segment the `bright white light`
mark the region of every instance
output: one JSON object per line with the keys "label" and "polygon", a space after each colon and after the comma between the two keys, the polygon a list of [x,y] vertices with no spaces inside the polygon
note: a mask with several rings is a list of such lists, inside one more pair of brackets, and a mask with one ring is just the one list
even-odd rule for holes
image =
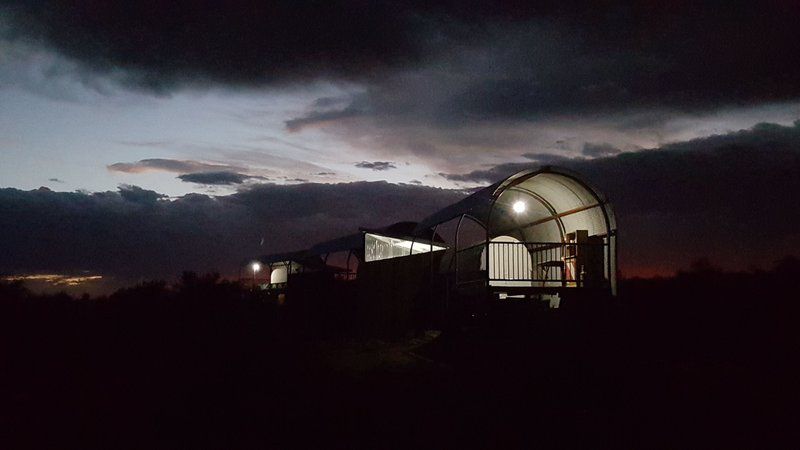
{"label": "bright white light", "polygon": [[522,213],[526,211],[526,206],[525,202],[521,201],[516,201],[512,206],[514,212],[518,213]]}
{"label": "bright white light", "polygon": [[257,262],[255,262],[251,265],[253,272],[257,272],[260,271],[261,267],[261,265]]}

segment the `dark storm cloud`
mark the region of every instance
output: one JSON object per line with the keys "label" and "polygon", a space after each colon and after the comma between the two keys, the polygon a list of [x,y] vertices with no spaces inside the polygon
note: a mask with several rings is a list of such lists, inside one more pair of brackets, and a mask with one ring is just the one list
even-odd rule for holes
{"label": "dark storm cloud", "polygon": [[558,164],[564,162],[570,161],[571,159],[567,157],[561,155],[549,153],[533,152],[526,152],[522,156],[532,161],[534,161],[540,164]]}
{"label": "dark storm cloud", "polygon": [[484,169],[479,169],[463,174],[457,174],[439,173],[439,175],[451,181],[477,183],[488,183],[499,180],[512,174],[532,167],[532,163],[528,162],[518,162],[516,163],[506,163],[494,166]]}
{"label": "dark storm cloud", "polygon": [[[658,164],[665,163],[665,172],[672,175],[669,164],[677,164],[698,172],[696,178],[702,180],[699,172],[739,164],[735,169],[743,174],[749,172],[748,166],[754,171],[771,166],[772,162],[759,160],[787,156],[792,163],[794,155],[800,154],[800,121],[796,121],[792,126],[765,123],[757,124],[753,128],[736,132],[664,145],[660,148],[622,153],[617,148],[603,149],[609,156],[593,159],[578,157],[571,158],[558,155],[539,153],[528,153],[521,155],[542,165],[552,164],[594,174],[604,179],[625,174],[618,182],[647,185],[647,178],[658,171]],[[479,183],[489,183],[532,166],[526,162],[509,162],[461,174],[439,173],[445,178],[455,181]],[[653,172],[646,176],[636,175],[643,171],[636,166],[641,163]],[[613,175],[604,173],[618,166]],[[592,148],[591,143],[584,147],[584,155],[587,147]],[[763,173],[764,177],[770,177],[770,173]],[[692,166],[691,162],[699,163]],[[631,177],[636,177],[635,183]]]}
{"label": "dark storm cloud", "polygon": [[658,106],[694,110],[796,98],[800,93],[800,68],[794,55],[800,54],[800,42],[792,37],[800,14],[800,6],[770,2],[753,2],[720,6],[712,2],[689,2],[676,6],[658,6],[650,1],[630,5],[586,7],[581,14],[559,13],[520,25],[500,29],[479,55],[503,70],[483,70],[459,87],[441,107],[441,111],[455,123],[476,118],[493,119],[525,118],[536,119],[549,114],[598,113],[636,109],[641,110]]}
{"label": "dark storm cloud", "polygon": [[241,184],[245,182],[246,180],[260,177],[256,177],[234,172],[221,171],[219,172],[202,172],[182,174],[177,177],[183,181],[188,182],[207,185],[226,185]]}
{"label": "dark storm cloud", "polygon": [[322,97],[317,99],[313,102],[312,106],[316,108],[332,108],[343,105],[345,106],[350,103],[349,97],[343,96],[339,96],[335,97]]}
{"label": "dark storm cloud", "polygon": [[285,124],[287,130],[293,132],[299,131],[306,127],[322,125],[327,123],[338,122],[352,118],[364,116],[365,112],[355,107],[349,106],[347,108],[339,110],[321,111],[314,111],[305,116],[291,119],[286,121]]}
{"label": "dark storm cloud", "polygon": [[191,1],[133,3],[121,1],[97,2],[76,2],[60,0],[28,1],[4,1],[7,15],[12,18],[12,36],[22,36],[42,41],[64,54],[101,71],[121,69],[128,71],[132,82],[147,88],[162,90],[181,83],[206,80],[225,84],[250,85],[306,79],[324,75],[348,78],[361,78],[377,70],[417,59],[419,54],[414,13],[401,3],[389,2],[333,1],[329,2],[301,1],[262,2],[243,0],[198,3]]}
{"label": "dark storm cloud", "polygon": [[161,171],[177,173],[218,172],[230,170],[233,171],[243,170],[242,168],[226,165],[212,164],[188,160],[180,160],[156,158],[152,158],[130,163],[115,163],[107,166],[108,170],[115,172],[134,173],[138,173],[150,171]]}
{"label": "dark storm cloud", "polygon": [[313,102],[309,111],[304,115],[290,119],[285,122],[286,129],[291,132],[297,132],[309,127],[323,126],[327,124],[334,124],[353,119],[367,116],[369,112],[369,96],[362,94],[357,95],[334,97],[322,97],[317,99]]}
{"label": "dark storm cloud", "polygon": [[512,162],[496,165],[462,174],[439,173],[439,175],[450,181],[472,183],[492,183],[522,170],[529,169],[538,165],[568,165],[574,162],[574,159],[553,154],[531,152],[520,155],[531,161],[527,162]]}
{"label": "dark storm cloud", "polygon": [[48,181],[59,183],[64,183],[64,181],[58,178],[49,178]]}
{"label": "dark storm cloud", "polygon": [[786,233],[791,231],[800,211],[790,205],[794,202],[792,192],[800,192],[800,120],[791,125],[759,124],[750,129],[733,133],[666,145],[658,149],[627,153],[613,157],[575,162],[571,167],[602,184],[619,206],[638,213],[687,214],[707,214],[729,219],[732,227],[744,226],[761,236],[771,233]]}
{"label": "dark storm cloud", "polygon": [[395,163],[387,161],[376,161],[372,162],[368,161],[362,161],[354,164],[354,166],[358,168],[369,169],[376,171],[383,171],[391,169],[396,169]]}
{"label": "dark storm cloud", "polygon": [[169,146],[174,144],[170,141],[142,140],[140,141],[120,141],[117,143],[133,147],[152,147],[156,148]]}
{"label": "dark storm cloud", "polygon": [[[235,274],[239,263],[262,253],[285,251],[305,248],[316,241],[354,232],[361,226],[380,226],[400,220],[416,220],[462,197],[460,192],[425,187],[362,182],[346,184],[255,185],[232,195],[214,197],[198,194],[189,194],[174,200],[162,200],[163,195],[133,186],[122,186],[117,192],[85,193],[54,192],[49,190],[24,191],[8,188],[0,191],[0,273],[47,271],[85,270],[134,281],[142,277],[171,277],[183,270],[215,270]],[[258,246],[263,237],[265,246]]]}
{"label": "dark storm cloud", "polygon": [[159,200],[167,197],[166,195],[155,192],[155,191],[143,189],[137,186],[131,185],[121,185],[118,190],[119,194],[123,200],[135,203],[146,204],[154,204]]}
{"label": "dark storm cloud", "polygon": [[[645,108],[657,105],[691,109],[797,98],[800,93],[800,41],[796,37],[800,6],[792,2],[630,2],[618,5],[606,2],[536,2],[531,4],[496,2],[446,2],[280,1],[267,4],[243,0],[202,4],[187,1],[139,3],[113,1],[83,3],[60,0],[2,1],[8,24],[7,39],[42,43],[98,72],[126,72],[129,83],[163,92],[183,84],[262,85],[322,78],[356,80],[369,85],[369,114],[380,116],[411,110],[406,116],[452,124],[478,119],[537,118],[544,114]],[[320,99],[306,120],[351,118],[358,112],[342,106],[341,98]],[[303,127],[303,117],[287,123],[287,127]]]}
{"label": "dark storm cloud", "polygon": [[617,148],[610,144],[604,143],[588,143],[588,142],[583,145],[582,154],[589,157],[600,157],[609,156],[621,153],[621,150]]}

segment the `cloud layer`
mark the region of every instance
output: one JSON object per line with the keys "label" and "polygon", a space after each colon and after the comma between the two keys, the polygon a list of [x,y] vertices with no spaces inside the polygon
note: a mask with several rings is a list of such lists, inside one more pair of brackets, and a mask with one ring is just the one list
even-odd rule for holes
{"label": "cloud layer", "polygon": [[[589,160],[580,158],[550,161],[582,174],[608,196],[616,209],[622,244],[622,266],[630,271],[657,272],[686,265],[694,258],[711,255],[717,264],[743,268],[751,265],[765,267],[779,255],[800,252],[800,231],[796,228],[800,215],[796,200],[800,185],[800,120],[792,126],[760,124],[748,130],[666,145],[660,148]],[[530,167],[530,163],[508,163],[464,174],[448,175],[451,179],[484,183],[496,180]]]}
{"label": "cloud layer", "polygon": [[182,181],[206,185],[234,185],[244,183],[246,180],[256,178],[261,178],[233,172],[222,171],[218,172],[204,172],[183,174],[178,176]]}
{"label": "cloud layer", "polygon": [[362,161],[353,165],[358,168],[369,169],[376,171],[383,171],[397,168],[393,162],[385,161],[376,161],[372,162],[366,161]]}
{"label": "cloud layer", "polygon": [[407,11],[401,3],[377,2],[334,1],[330,2],[290,1],[265,3],[242,0],[209,3],[202,6],[190,1],[160,2],[141,4],[113,1],[100,4],[55,0],[51,1],[4,1],[6,15],[11,17],[11,36],[40,40],[62,53],[98,71],[125,70],[129,82],[149,89],[162,90],[184,83],[208,82],[238,85],[252,85],[309,79],[324,75],[354,78],[415,58],[419,50],[414,32],[413,11]]}
{"label": "cloud layer", "polygon": [[131,186],[122,186],[117,192],[83,193],[54,192],[49,190],[22,191],[15,189],[0,189],[0,249],[0,273],[69,272],[89,271],[129,281],[143,277],[170,278],[184,270],[216,270],[233,275],[242,261],[260,254],[305,248],[318,240],[354,232],[360,226],[379,226],[396,221],[418,219],[460,198],[460,192],[415,186],[360,182],[347,184],[256,185],[231,195],[215,197],[192,193],[175,200],[164,200],[161,194]]}
{"label": "cloud layer", "polygon": [[542,114],[594,110],[605,111],[659,105],[699,108],[724,103],[772,101],[797,97],[800,92],[800,69],[794,56],[800,53],[795,31],[800,7],[790,2],[764,1],[740,3],[682,2],[663,5],[643,0],[624,4],[585,2],[539,2],[529,5],[501,2],[420,2],[416,1],[366,2],[353,0],[256,2],[244,0],[214,3],[199,7],[195,2],[179,1],[144,4],[115,1],[85,4],[62,0],[4,1],[0,4],[7,19],[3,35],[8,41],[39,42],[99,73],[122,73],[128,84],[163,92],[187,85],[259,86],[303,82],[315,79],[352,80],[376,87],[367,97],[339,110],[318,102],[319,111],[287,123],[289,129],[299,129],[309,123],[354,116],[367,107],[379,115],[387,108],[401,109],[425,99],[425,94],[442,97],[435,110],[445,122],[475,118],[532,117]]}
{"label": "cloud layer", "polygon": [[158,171],[178,173],[182,174],[187,173],[209,172],[230,171],[236,171],[245,170],[242,168],[219,164],[212,164],[189,160],[181,160],[158,158],[151,158],[129,163],[120,162],[108,165],[108,170],[113,172],[134,173],[139,173],[151,171]]}
{"label": "cloud layer", "polygon": [[[122,186],[119,191],[90,194],[2,189],[0,195],[0,272],[23,271],[72,272],[84,270],[130,278],[171,276],[184,269],[234,271],[241,261],[256,254],[303,249],[318,241],[352,232],[360,226],[379,226],[402,220],[417,220],[463,197],[463,192],[408,185],[362,182],[345,184],[254,185],[227,196],[186,195],[171,202],[158,193],[131,186]],[[560,160],[562,164],[579,172],[611,198],[620,229],[620,262],[624,274],[668,273],[706,255],[716,264],[730,268],[765,267],[785,254],[797,254],[800,244],[800,212],[796,200],[800,185],[800,121],[791,126],[764,124],[740,132],[668,145],[662,148],[595,159]],[[515,163],[460,175],[462,180],[494,181],[533,164]]]}
{"label": "cloud layer", "polygon": [[[295,148],[257,149],[284,158],[293,169],[310,159],[301,147],[321,148],[328,164],[346,164],[350,161],[413,161],[417,169],[406,178],[430,182],[420,168],[424,166],[430,172],[464,173],[480,166],[517,158],[524,153],[598,157],[739,128],[766,120],[790,123],[800,112],[800,40],[795,39],[800,7],[790,2],[681,2],[664,5],[649,1],[615,2],[445,2],[279,1],[266,4],[244,0],[199,5],[186,1],[147,4],[111,1],[99,5],[56,0],[0,0],[0,45],[11,62],[9,71],[0,70],[0,86],[4,78],[29,79],[27,68],[48,60],[41,82],[31,89],[44,94],[66,73],[107,98],[113,86],[169,96],[206,92],[255,94],[271,106],[238,108],[234,115],[262,132],[291,138]],[[222,172],[254,174],[235,166],[176,167],[166,159],[112,164],[112,171],[170,170],[177,173]],[[228,134],[222,127],[223,145],[251,146],[258,136]],[[144,136],[130,144],[147,146],[172,137]],[[322,167],[302,173],[289,169],[288,178],[312,178],[310,174],[328,170]],[[12,63],[28,55],[22,70]],[[385,178],[398,181],[400,169]]]}

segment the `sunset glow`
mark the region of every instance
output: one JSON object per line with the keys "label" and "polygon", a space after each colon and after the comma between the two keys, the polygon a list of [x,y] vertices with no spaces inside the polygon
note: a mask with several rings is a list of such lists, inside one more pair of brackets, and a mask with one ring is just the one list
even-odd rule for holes
{"label": "sunset glow", "polygon": [[7,276],[0,278],[2,281],[33,281],[44,282],[56,286],[78,286],[100,280],[104,277],[99,275],[81,276],[72,276],[60,274],[31,274],[29,275],[19,275]]}

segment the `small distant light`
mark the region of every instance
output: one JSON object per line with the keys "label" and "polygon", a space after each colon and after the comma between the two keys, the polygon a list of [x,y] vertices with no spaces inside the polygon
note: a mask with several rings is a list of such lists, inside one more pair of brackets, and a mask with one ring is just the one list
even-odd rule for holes
{"label": "small distant light", "polygon": [[518,213],[522,213],[526,211],[526,206],[525,202],[521,201],[516,201],[512,206],[514,212]]}
{"label": "small distant light", "polygon": [[251,266],[253,271],[256,272],[260,271],[261,267],[261,265],[257,262],[253,262]]}

